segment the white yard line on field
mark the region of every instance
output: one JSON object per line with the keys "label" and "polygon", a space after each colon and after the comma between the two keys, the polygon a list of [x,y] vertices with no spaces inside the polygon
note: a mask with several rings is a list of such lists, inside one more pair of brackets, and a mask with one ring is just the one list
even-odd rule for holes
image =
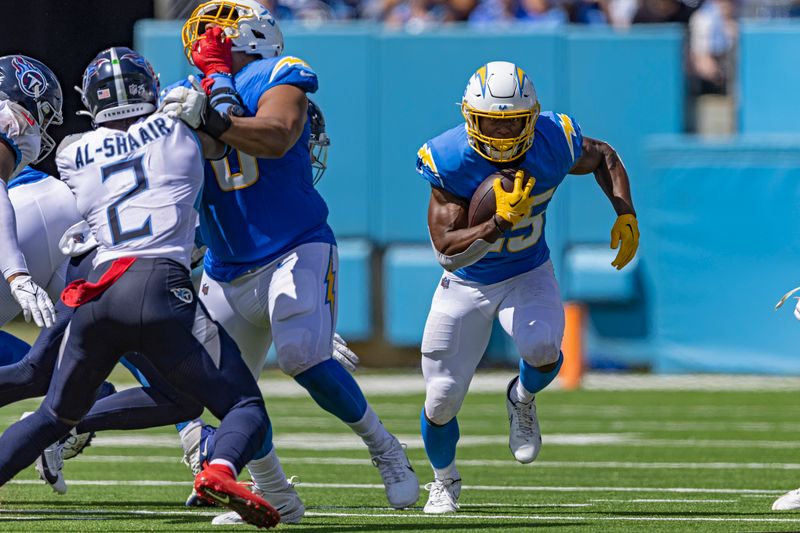
{"label": "white yard line on field", "polygon": [[[784,449],[797,449],[800,445],[797,440],[775,440],[677,439],[647,438],[635,433],[556,433],[543,435],[544,446],[619,446],[689,448]],[[277,449],[310,450],[318,451],[327,450],[364,450],[364,444],[357,435],[350,433],[333,434],[301,433],[292,433],[275,436],[274,443]],[[170,448],[181,449],[177,433],[118,435],[100,435],[94,440],[94,445],[111,447]],[[465,435],[460,438],[459,447],[466,447],[494,445],[506,446],[508,439],[508,435]],[[397,437],[411,449],[422,449],[424,444],[419,434],[398,434]]]}
{"label": "white yard line on field", "polygon": [[[783,494],[786,490],[758,489],[740,489],[685,487],[623,487],[601,486],[522,486],[500,485],[464,485],[463,490],[542,492],[648,492],[671,493],[722,494],[734,494],[738,495],[755,494],[762,495]],[[116,485],[125,486],[192,486],[192,481],[140,480],[69,480],[68,484],[79,486],[112,486]],[[309,483],[301,482],[297,485],[304,488],[345,489],[377,489],[384,490],[384,486],[380,484],[338,483]],[[10,484],[33,485],[43,484],[40,480],[29,479],[11,480]]]}
{"label": "white yard line on field", "polygon": [[[674,391],[694,390],[701,391],[790,391],[800,390],[800,377],[754,376],[730,375],[669,375],[588,373],[582,383],[583,390],[651,390]],[[370,396],[380,396],[406,394],[423,394],[425,390],[423,377],[411,372],[401,374],[388,374],[374,375],[357,373],[356,378],[363,392]],[[508,383],[516,374],[512,371],[494,371],[484,372],[478,371],[470,385],[470,393],[494,392],[503,393]],[[267,398],[274,397],[305,397],[308,393],[294,381],[280,377],[278,378],[263,378],[259,380],[259,385]],[[561,388],[557,379],[550,388],[557,391]]]}
{"label": "white yard line on field", "polygon": [[[305,517],[376,518],[442,520],[481,520],[548,521],[583,521],[588,522],[597,521],[612,522],[616,521],[643,522],[726,522],[749,523],[800,523],[800,517],[770,518],[677,516],[673,517],[653,516],[615,516],[505,515],[491,515],[458,513],[445,515],[430,515],[417,512],[401,511],[389,513],[358,513],[306,511]],[[46,518],[40,517],[31,517],[30,514],[43,515],[60,515],[51,520],[70,520],[76,518],[63,515],[79,515],[84,520],[107,520],[111,517],[93,515],[111,515],[115,517],[134,516],[213,516],[219,513],[199,511],[153,511],[139,510],[123,511],[99,509],[93,510],[67,510],[37,509],[15,510],[5,509],[0,511],[0,520],[41,520]]]}
{"label": "white yard line on field", "polygon": [[[608,461],[551,461],[541,460],[535,462],[530,468],[552,468],[641,469],[694,470],[699,469],[720,470],[800,470],[800,463],[746,463],[724,462],[630,462]],[[76,460],[80,463],[137,463],[182,464],[178,456],[138,456],[116,455],[81,455]],[[290,457],[281,457],[281,462],[287,464],[298,464],[373,467],[372,463],[366,458],[334,457]],[[519,468],[519,463],[512,460],[478,460],[460,459],[457,464],[461,467],[498,467]],[[412,460],[413,465],[428,466],[427,460]]]}
{"label": "white yard line on field", "polygon": [[739,501],[738,499],[641,499],[624,499],[592,499],[588,501],[595,502],[628,503],[735,503]]}

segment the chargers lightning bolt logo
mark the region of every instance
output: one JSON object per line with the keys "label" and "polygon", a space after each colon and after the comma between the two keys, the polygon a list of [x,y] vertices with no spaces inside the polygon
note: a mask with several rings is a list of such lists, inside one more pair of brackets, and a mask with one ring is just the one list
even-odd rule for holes
{"label": "chargers lightning bolt logo", "polygon": [[560,120],[560,124],[565,135],[566,139],[570,152],[572,161],[575,160],[573,143],[572,140],[573,137],[577,138],[577,134],[573,124],[571,118],[565,114],[557,114]]}
{"label": "chargers lightning bolt logo", "polygon": [[333,319],[335,306],[335,275],[333,259],[332,246],[329,258],[329,263],[326,275],[326,301],[329,305],[332,319]]}

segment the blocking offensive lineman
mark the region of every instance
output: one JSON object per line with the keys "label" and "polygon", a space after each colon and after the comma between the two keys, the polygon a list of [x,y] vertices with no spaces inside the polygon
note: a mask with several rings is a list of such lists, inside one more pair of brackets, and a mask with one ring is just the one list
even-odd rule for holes
{"label": "blocking offensive lineman", "polygon": [[[7,183],[20,174],[27,165],[42,160],[54,147],[54,142],[47,132],[48,126],[62,124],[61,110],[63,98],[59,82],[49,68],[35,59],[21,55],[0,56],[0,270],[9,286],[0,288],[0,325],[14,318],[20,310],[12,301],[19,303],[27,322],[32,318],[39,327],[52,325],[55,315],[52,303],[42,286],[47,287],[58,275],[59,262],[53,263],[50,251],[34,246],[28,251],[47,258],[38,267],[33,278],[18,241],[16,216],[7,191]],[[59,188],[53,181],[41,185],[52,189],[54,200],[63,192],[64,187]]]}
{"label": "blocking offensive lineman", "polygon": [[[154,110],[159,81],[144,58],[125,48],[112,48],[99,53],[84,72],[83,101],[97,126],[94,131],[69,137],[61,145],[56,158],[61,176],[76,196],[77,206],[99,244],[89,281],[80,280],[69,285],[61,296],[64,303],[76,309],[69,325],[48,394],[39,410],[10,427],[0,438],[0,486],[34,460],[45,447],[65,435],[92,406],[95,391],[125,352],[137,352],[146,357],[171,384],[210,409],[223,420],[217,433],[216,449],[194,482],[200,496],[235,510],[248,522],[265,528],[276,525],[280,516],[270,504],[237,483],[235,477],[260,446],[270,425],[259,390],[230,336],[211,321],[197,299],[189,277],[189,266],[197,217],[194,206],[202,185],[202,160],[205,154],[223,154],[221,144]],[[213,134],[225,120],[211,112],[205,127]]]}
{"label": "blocking offensive lineman", "polygon": [[[456,512],[462,482],[454,461],[459,433],[456,417],[476,368],[486,348],[495,316],[513,339],[520,354],[520,373],[508,384],[506,401],[510,422],[509,446],[520,463],[532,463],[540,451],[541,439],[534,397],[555,378],[563,360],[560,350],[564,327],[563,308],[543,232],[547,205],[566,174],[593,174],[619,215],[611,231],[612,249],[622,244],[613,265],[620,270],[635,256],[639,234],[626,171],[615,150],[604,142],[582,136],[579,125],[565,114],[542,113],[532,81],[518,65],[500,61],[481,66],[469,80],[461,103],[465,122],[428,141],[418,152],[417,170],[432,185],[428,214],[429,231],[437,259],[446,270],[435,292],[422,339],[422,369],[426,385],[426,397],[420,420],[423,442],[435,475],[424,511],[428,513]],[[489,176],[505,168],[515,175],[513,191],[505,192],[499,179],[494,182],[496,213],[486,221],[467,228],[468,206],[475,190]]]}
{"label": "blocking offensive lineman", "polygon": [[[327,221],[328,207],[313,186],[308,143],[307,94],[317,90],[317,74],[301,59],[282,55],[284,37],[271,14],[256,0],[216,1],[201,4],[182,28],[186,55],[204,73],[204,87],[211,85],[212,99],[217,95],[241,96],[245,117],[231,116],[231,126],[219,138],[234,149],[226,160],[207,163],[201,206],[201,233],[208,247],[200,296],[213,318],[221,323],[236,341],[249,368],[258,376],[273,339],[280,368],[303,386],[320,406],[346,423],[364,440],[383,479],[389,504],[400,509],[415,504],[419,494],[418,481],[398,440],[383,427],[355,381],[331,356],[331,343],[336,320],[338,258],[335,238]],[[273,500],[280,498],[287,502],[286,521],[299,521],[303,513],[302,504],[290,488],[271,481],[279,468],[269,448],[266,455],[248,465],[256,490]],[[216,518],[215,523],[234,523],[238,518],[229,515]],[[198,430],[194,445],[197,449],[201,436]]]}

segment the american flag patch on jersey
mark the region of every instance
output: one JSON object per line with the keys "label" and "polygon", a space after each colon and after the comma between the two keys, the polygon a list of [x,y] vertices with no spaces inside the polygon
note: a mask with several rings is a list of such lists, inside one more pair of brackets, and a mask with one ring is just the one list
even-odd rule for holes
{"label": "american flag patch on jersey", "polygon": [[111,97],[111,94],[110,89],[106,88],[97,91],[97,95],[98,99],[106,99]]}

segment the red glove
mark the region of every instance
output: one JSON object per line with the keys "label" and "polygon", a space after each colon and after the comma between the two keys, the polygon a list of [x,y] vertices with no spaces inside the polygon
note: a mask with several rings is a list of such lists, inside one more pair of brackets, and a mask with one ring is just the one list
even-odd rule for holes
{"label": "red glove", "polygon": [[206,78],[215,73],[231,74],[232,68],[232,42],[224,33],[224,29],[218,26],[207,28],[201,39],[197,40],[192,49],[192,59],[195,65],[199,68]]}

